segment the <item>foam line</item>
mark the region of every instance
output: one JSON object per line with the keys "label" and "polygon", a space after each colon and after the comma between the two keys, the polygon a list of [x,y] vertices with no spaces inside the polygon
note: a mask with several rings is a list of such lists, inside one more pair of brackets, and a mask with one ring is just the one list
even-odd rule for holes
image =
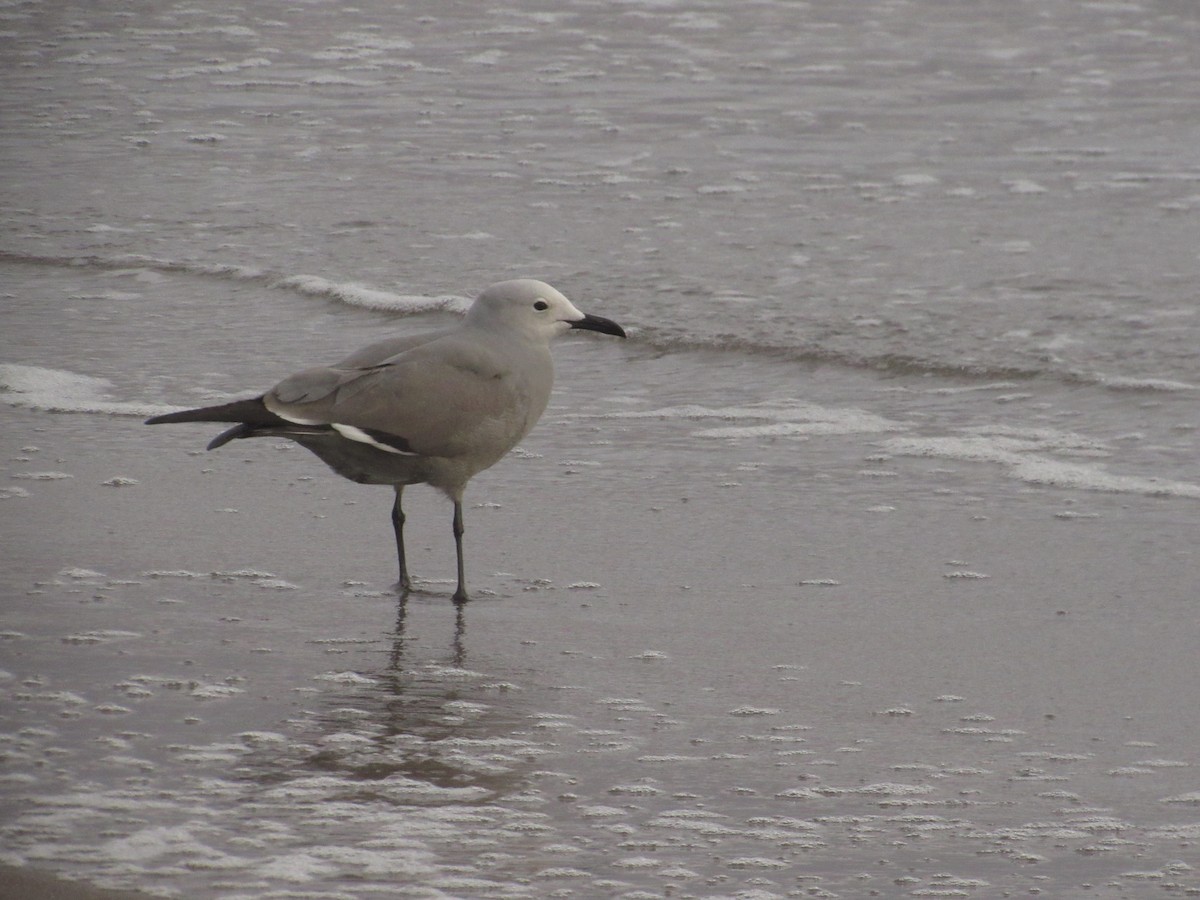
{"label": "foam line", "polygon": [[179,408],[165,405],[114,400],[110,398],[111,381],[58,369],[12,364],[0,364],[0,398],[9,405],[51,412],[74,412],[143,417],[174,411]]}

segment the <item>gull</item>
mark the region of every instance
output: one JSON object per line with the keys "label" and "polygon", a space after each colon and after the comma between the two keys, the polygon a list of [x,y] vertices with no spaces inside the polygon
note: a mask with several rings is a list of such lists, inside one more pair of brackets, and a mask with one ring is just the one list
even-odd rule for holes
{"label": "gull", "polygon": [[151,417],[145,424],[192,422],[236,423],[206,445],[210,451],[239,438],[285,437],[308,449],[341,476],[362,484],[391,485],[396,492],[391,515],[399,566],[399,590],[406,595],[412,588],[404,550],[402,496],[405,486],[424,483],[438,489],[452,501],[457,564],[456,603],[468,601],[463,550],[463,493],[470,478],[499,461],[527,435],[547,407],[554,377],[549,340],[574,328],[625,337],[624,329],[610,319],[582,313],[558,290],[539,280],[517,279],[490,285],[476,299],[459,326],[428,333],[393,337],[365,346],[332,366],[309,368],[288,377],[262,395],[249,399]]}

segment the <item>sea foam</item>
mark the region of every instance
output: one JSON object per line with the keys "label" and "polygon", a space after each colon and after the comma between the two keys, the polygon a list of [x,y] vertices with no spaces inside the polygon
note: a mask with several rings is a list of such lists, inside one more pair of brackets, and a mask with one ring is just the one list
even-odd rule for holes
{"label": "sea foam", "polygon": [[172,411],[175,407],[140,402],[118,401],[110,399],[111,382],[104,379],[63,370],[16,364],[0,364],[0,396],[10,405],[52,412],[76,412],[143,417]]}
{"label": "sea foam", "polygon": [[429,296],[399,294],[354,283],[338,283],[317,276],[293,275],[272,280],[272,286],[291,289],[303,294],[331,299],[353,306],[375,310],[411,313],[438,311],[465,313],[471,302],[468,298],[451,295]]}
{"label": "sea foam", "polygon": [[1052,458],[1044,451],[1059,449],[1040,441],[1004,436],[974,435],[945,437],[898,437],[885,440],[882,445],[887,452],[899,455],[933,457],[995,463],[1005,466],[1010,476],[1029,483],[1107,492],[1140,494],[1150,496],[1174,496],[1200,499],[1200,485],[1152,477],[1112,474],[1098,465]]}

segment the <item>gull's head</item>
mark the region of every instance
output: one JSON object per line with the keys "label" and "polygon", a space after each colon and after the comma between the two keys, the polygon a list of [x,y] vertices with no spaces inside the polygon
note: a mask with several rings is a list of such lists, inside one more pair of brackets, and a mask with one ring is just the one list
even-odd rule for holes
{"label": "gull's head", "polygon": [[531,337],[547,340],[570,329],[583,329],[624,337],[625,331],[610,319],[584,314],[566,297],[551,285],[532,279],[517,279],[493,284],[483,291],[467,313],[467,323],[491,329],[512,329]]}

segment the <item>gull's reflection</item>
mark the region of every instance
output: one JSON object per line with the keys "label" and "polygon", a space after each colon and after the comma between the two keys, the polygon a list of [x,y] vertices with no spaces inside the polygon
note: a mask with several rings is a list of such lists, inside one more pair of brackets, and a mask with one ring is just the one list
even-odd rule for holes
{"label": "gull's reflection", "polygon": [[[392,645],[389,657],[389,671],[396,673],[402,672],[409,639],[406,631],[409,599],[411,592],[403,592],[398,599],[395,625],[392,634]],[[453,601],[455,608],[455,622],[451,646],[450,664],[456,668],[463,668],[466,661],[465,641],[466,627],[465,612],[467,601]]]}
{"label": "gull's reflection", "polygon": [[289,723],[288,738],[256,748],[243,771],[269,791],[277,789],[282,803],[291,795],[340,803],[350,801],[367,816],[392,815],[404,807],[454,807],[516,792],[524,782],[532,754],[541,750],[520,731],[529,717],[521,694],[494,676],[466,668],[466,603],[456,603],[452,615],[441,597],[426,603],[418,596],[399,598],[392,632],[370,651],[375,663],[328,675],[320,701]]}

